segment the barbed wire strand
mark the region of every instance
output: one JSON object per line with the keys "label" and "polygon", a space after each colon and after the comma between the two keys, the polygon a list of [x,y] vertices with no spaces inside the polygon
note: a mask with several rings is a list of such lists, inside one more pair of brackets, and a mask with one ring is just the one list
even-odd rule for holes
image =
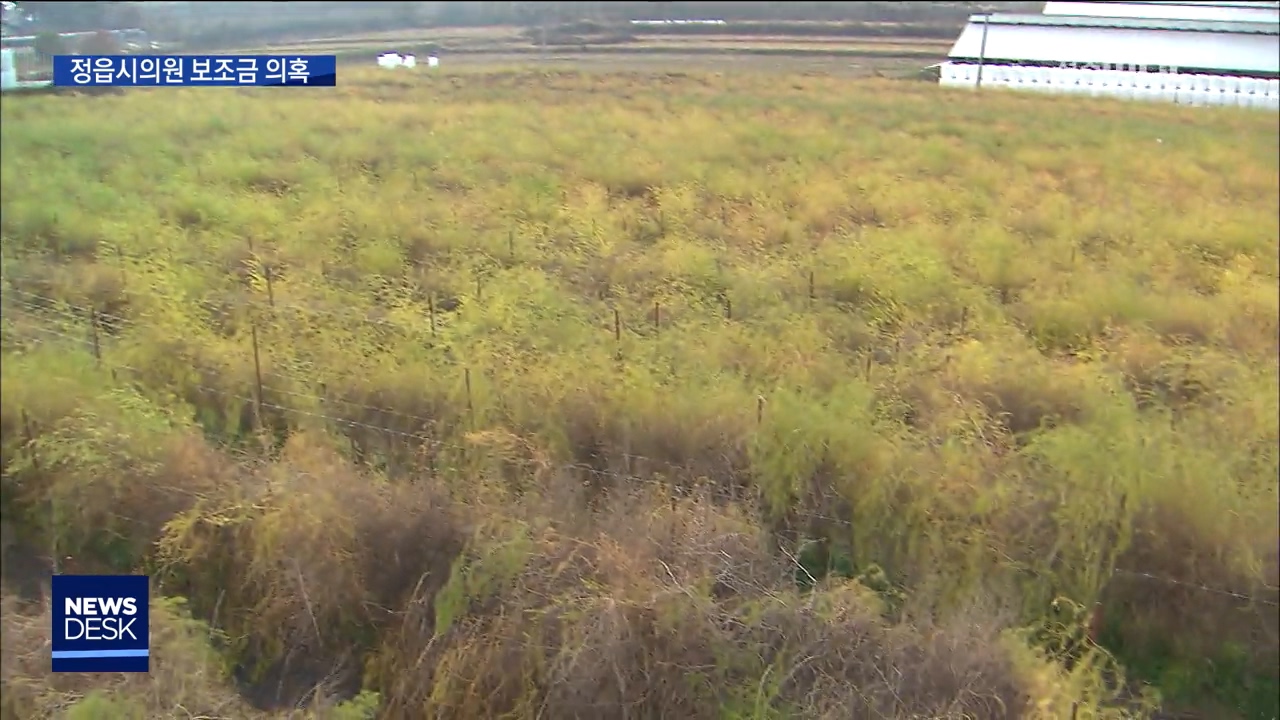
{"label": "barbed wire strand", "polygon": [[[261,401],[261,407],[318,419],[328,420],[337,424],[379,432],[415,440],[443,450],[467,451],[469,446],[448,443],[417,433],[409,433],[382,426],[269,402]],[[616,453],[617,459],[634,463],[639,462],[665,468],[673,472],[696,474],[696,470],[659,459],[633,453]],[[94,345],[91,341],[46,328],[28,324],[25,329],[58,338],[91,350]],[[193,382],[190,387],[207,393],[224,396],[248,403],[257,402],[254,398]],[[645,479],[635,475],[620,475],[579,463],[564,463],[563,467],[572,467],[591,472],[601,472],[631,479]],[[103,365],[109,369],[128,371],[141,375],[143,371],[138,368],[121,363],[103,361]],[[290,395],[324,404],[330,402],[328,398],[291,391]],[[826,516],[809,514],[808,517],[850,524],[843,520]],[[426,424],[435,424],[435,420],[413,416],[408,416]],[[379,408],[356,404],[357,407],[379,412]],[[279,391],[264,384],[264,390]]]}
{"label": "barbed wire strand", "polygon": [[[323,316],[353,322],[360,325],[371,325],[388,328],[413,336],[422,336],[431,332],[419,324],[404,323],[382,318],[372,317],[368,311],[340,310],[288,302],[280,298],[271,299],[258,295],[254,297],[229,298],[221,301],[204,298],[183,298],[182,302],[187,303],[215,316],[222,316],[237,310],[249,310],[267,314],[287,312],[293,312],[310,316]],[[8,291],[27,297],[53,303],[68,303],[14,287],[12,277],[0,278],[0,282],[8,284]],[[438,333],[447,328],[450,312],[439,308],[435,313]],[[624,332],[632,332],[648,323],[642,320],[639,324],[622,322]],[[629,310],[648,317],[649,307],[647,301]],[[432,313],[429,307],[415,307],[424,320]],[[410,306],[401,306],[397,308],[375,308],[380,311],[405,310]],[[243,288],[239,290],[247,295],[257,292]],[[460,293],[458,297],[468,297],[467,293]],[[331,300],[317,300],[321,302],[331,302]]]}
{"label": "barbed wire strand", "polygon": [[[66,301],[11,288],[7,290],[18,295],[17,303],[25,309],[36,312],[52,312],[72,322],[84,322],[93,315],[93,308],[81,305],[75,305]],[[426,419],[388,408],[364,404],[342,398],[326,397],[327,401],[418,422]],[[260,371],[264,377],[274,377],[301,386],[315,385],[315,379],[285,372],[278,369],[265,368]],[[99,312],[98,317],[111,319],[114,325],[121,329],[141,327],[141,322]],[[241,307],[270,311],[272,307],[253,303],[246,303]],[[374,318],[352,318],[361,321],[384,325],[388,322]],[[297,312],[327,312],[296,306]],[[284,394],[297,394],[293,391],[277,388],[277,392]],[[414,327],[414,332],[423,334],[423,329]],[[407,332],[408,328],[398,327]],[[270,362],[277,361],[273,357]]]}
{"label": "barbed wire strand", "polygon": [[[320,399],[328,403],[335,403],[350,407],[401,418],[417,422],[431,422],[426,418],[387,408],[370,405],[346,399],[326,396]],[[30,301],[18,300],[19,307],[30,312],[48,312],[71,323],[87,324],[91,316],[87,310],[79,312],[30,304]],[[315,379],[264,368],[261,372],[264,378],[270,377],[305,386],[315,384]],[[317,396],[273,386],[273,392],[303,398],[317,399]],[[111,316],[117,318],[116,325],[123,329],[140,326],[137,321]],[[73,341],[82,342],[88,347],[92,347],[93,343],[91,339],[77,338],[66,336]],[[99,318],[108,316],[100,313]],[[84,308],[74,308],[79,311]]]}

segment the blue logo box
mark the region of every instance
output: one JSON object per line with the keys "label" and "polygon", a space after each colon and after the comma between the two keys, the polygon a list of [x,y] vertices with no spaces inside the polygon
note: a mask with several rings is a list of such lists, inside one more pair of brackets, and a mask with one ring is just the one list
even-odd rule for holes
{"label": "blue logo box", "polygon": [[336,87],[337,56],[330,55],[59,55],[53,58],[53,86],[59,87]]}
{"label": "blue logo box", "polygon": [[52,672],[149,672],[149,576],[53,575],[52,580]]}

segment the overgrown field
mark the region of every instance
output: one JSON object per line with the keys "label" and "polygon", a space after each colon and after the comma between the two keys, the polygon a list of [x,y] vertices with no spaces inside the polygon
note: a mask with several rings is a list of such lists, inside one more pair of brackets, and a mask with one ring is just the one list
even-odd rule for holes
{"label": "overgrown field", "polygon": [[[807,77],[554,73],[348,73],[334,89],[167,90],[5,99],[2,110],[3,353],[4,717],[279,717],[282,702],[340,718],[1115,718],[1144,716],[1157,700],[1219,718],[1272,718],[1277,712],[1280,141],[1273,113],[947,91],[930,84]],[[29,596],[48,555],[62,571],[150,572],[158,593],[152,675],[127,679],[48,675],[46,610]]]}

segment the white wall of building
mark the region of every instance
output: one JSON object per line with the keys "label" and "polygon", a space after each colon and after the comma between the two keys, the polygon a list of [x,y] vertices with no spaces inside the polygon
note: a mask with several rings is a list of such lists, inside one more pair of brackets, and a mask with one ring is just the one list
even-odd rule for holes
{"label": "white wall of building", "polygon": [[16,87],[18,79],[17,74],[15,52],[11,49],[5,48],[0,51],[0,90],[8,90]]}
{"label": "white wall of building", "polygon": [[[1260,79],[1225,76],[1060,68],[989,65],[981,69],[981,88],[986,89],[1003,89],[1168,102],[1200,106],[1217,105],[1248,107],[1280,111],[1280,79]],[[977,64],[948,62],[940,66],[941,86],[977,88],[979,71]]]}

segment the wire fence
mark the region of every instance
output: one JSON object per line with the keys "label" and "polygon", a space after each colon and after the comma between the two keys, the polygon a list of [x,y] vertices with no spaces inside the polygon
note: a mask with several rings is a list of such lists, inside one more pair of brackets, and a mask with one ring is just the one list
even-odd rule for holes
{"label": "wire fence", "polygon": [[[254,407],[261,428],[261,413],[266,410],[339,428],[358,429],[406,443],[415,457],[444,458],[475,457],[479,447],[438,438],[440,420],[300,389],[314,386],[314,380],[292,372],[260,370],[257,330],[251,332],[257,369],[254,389],[243,394],[201,383],[188,383],[192,389]],[[89,353],[118,380],[127,373],[130,382],[141,384],[145,376],[141,369],[110,358],[103,340],[103,327],[110,325],[112,336],[142,325],[136,320],[6,286],[4,321],[9,327],[39,336],[41,342],[54,341],[68,344]],[[608,468],[580,462],[555,462],[541,469],[633,487],[642,484],[675,493],[689,493],[693,488],[679,479],[692,480],[698,491],[711,494],[718,502],[757,503],[744,483],[726,487],[708,482],[703,469],[635,453],[613,452]],[[1127,568],[1113,568],[1112,577],[1205,593],[1257,607],[1280,607],[1280,600]],[[275,305],[273,310],[342,317],[375,325],[389,322],[364,315],[295,305]],[[791,513],[794,518],[852,529],[851,519],[800,509]],[[338,413],[342,409],[399,421],[400,428],[352,419]],[[314,410],[272,401],[267,398],[292,398]],[[1266,595],[1280,594],[1280,588],[1264,587]],[[470,387],[470,370],[464,368],[465,384]],[[404,425],[420,428],[416,431],[402,429]]]}
{"label": "wire fence", "polygon": [[[276,285],[288,272],[275,249],[247,240],[244,255],[219,264],[206,254],[175,252],[171,245],[162,250],[170,265],[203,267],[221,273],[239,273],[245,281],[242,287],[253,300],[235,299],[228,303],[184,296],[183,304],[200,310],[216,320],[225,320],[234,309],[247,309],[260,317],[323,317],[398,332],[410,337],[437,336],[460,301],[484,303],[486,283],[495,270],[536,262],[539,249],[556,229],[588,237],[599,237],[606,230],[593,220],[589,229],[542,221],[498,220],[485,226],[489,233],[506,238],[505,248],[493,247],[471,253],[472,277],[454,284],[455,297],[442,297],[434,292],[423,298],[422,316],[409,323],[379,318],[358,310],[321,307],[334,299],[313,298],[308,304],[292,303],[277,296]],[[848,278],[816,256],[796,267],[796,273],[780,292],[785,302],[810,309],[855,305],[874,310],[885,320],[874,342],[884,344],[867,352],[883,361],[897,354],[903,343],[889,326],[899,324],[902,308],[891,298],[864,290],[858,277]],[[650,335],[667,329],[685,315],[717,316],[730,323],[753,311],[742,303],[735,305],[732,291],[727,286],[718,289],[704,288],[693,302],[679,303],[656,292],[649,303],[623,310],[613,302],[603,325],[612,319],[612,330],[619,345],[624,334]],[[953,339],[964,335],[969,328],[972,310],[964,300],[956,299],[957,306],[938,311],[933,323],[945,325],[945,334]],[[149,263],[155,255],[128,255],[123,247],[101,244],[96,249],[105,262],[117,263],[123,285],[128,265]],[[878,217],[850,219],[849,238],[854,245],[862,244],[866,233],[884,229]],[[676,222],[660,207],[647,218],[633,221],[641,226],[650,223],[663,230]],[[43,257],[43,252],[29,249],[8,251],[16,259]],[[738,212],[723,205],[720,210],[722,225]],[[597,289],[603,298],[609,291],[607,280]],[[56,258],[64,252],[56,241],[51,249]],[[640,232],[624,221],[622,232]],[[323,273],[334,271],[334,265],[326,265]],[[418,173],[411,173],[416,188]]]}
{"label": "wire fence", "polygon": [[[364,403],[284,387],[270,381],[279,380],[297,387],[312,384],[311,380],[291,373],[259,371],[256,392],[239,393],[197,382],[189,383],[190,387],[203,393],[298,417],[321,421],[336,427],[356,428],[413,443],[419,456],[425,450],[435,454],[461,456],[474,453],[476,447],[440,439],[431,432],[441,420]],[[125,372],[136,382],[145,376],[142,369],[111,359],[93,321],[111,321],[119,332],[133,324],[125,318],[53,301],[49,298],[19,291],[9,291],[22,298],[10,304],[26,311],[43,314],[61,324],[54,327],[31,315],[22,318],[6,312],[6,321],[22,330],[78,347],[93,355],[101,366],[116,377]],[[610,459],[627,468],[646,468],[647,472],[631,472],[601,468],[579,462],[560,462],[553,466],[561,472],[576,472],[627,483],[647,483],[669,488],[673,477],[696,477],[699,469],[636,453],[615,452]],[[401,419],[424,430],[414,432],[352,419],[328,412],[306,409],[266,400],[274,396],[298,399],[310,407],[352,409],[366,414]],[[806,518],[850,526],[849,520],[813,513],[803,513]],[[722,492],[716,494],[721,501],[745,500],[740,494]],[[82,327],[83,335],[73,334],[74,327]],[[464,369],[464,377],[471,371]]]}

